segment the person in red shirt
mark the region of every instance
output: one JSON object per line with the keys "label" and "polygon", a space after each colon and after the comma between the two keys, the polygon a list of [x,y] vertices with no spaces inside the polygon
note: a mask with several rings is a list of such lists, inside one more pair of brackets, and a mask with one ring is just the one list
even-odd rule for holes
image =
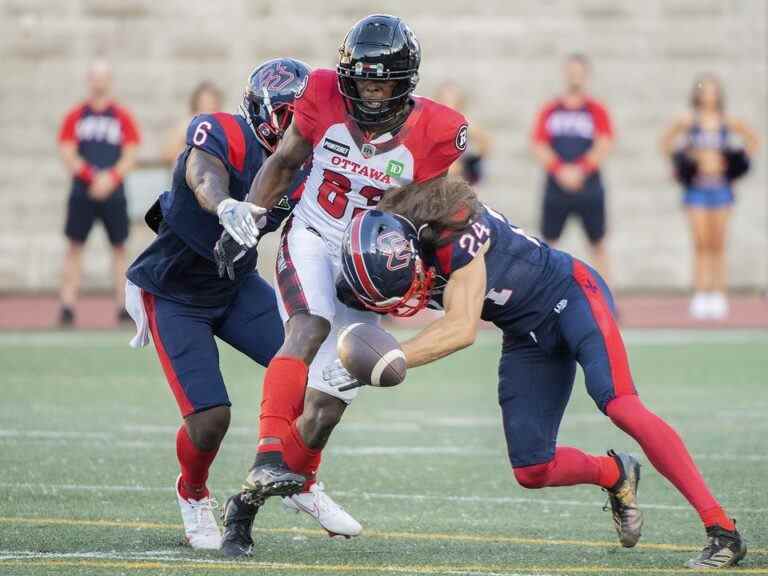
{"label": "person in red shirt", "polygon": [[64,233],[68,239],[68,248],[65,256],[60,294],[61,309],[59,322],[63,327],[74,324],[74,308],[80,284],[82,248],[96,219],[102,221],[113,249],[113,264],[115,296],[118,321],[130,320],[124,308],[124,279],[126,268],[125,244],[129,229],[126,199],[123,186],[123,178],[135,165],[136,149],[140,139],[139,131],[130,113],[112,100],[112,71],[108,62],[96,61],[88,70],[88,95],[85,101],[73,107],[65,117],[58,135],[60,154],[72,178]]}
{"label": "person in red shirt", "polygon": [[606,230],[605,193],[600,172],[600,166],[612,147],[613,137],[612,125],[606,108],[588,94],[586,90],[590,69],[589,59],[584,54],[571,54],[564,62],[565,91],[562,95],[549,102],[540,110],[532,132],[532,151],[546,171],[541,227],[542,236],[547,243],[553,244],[559,239],[568,217],[573,214],[580,216],[592,250],[591,261],[604,277],[608,279],[608,260],[604,243]]}

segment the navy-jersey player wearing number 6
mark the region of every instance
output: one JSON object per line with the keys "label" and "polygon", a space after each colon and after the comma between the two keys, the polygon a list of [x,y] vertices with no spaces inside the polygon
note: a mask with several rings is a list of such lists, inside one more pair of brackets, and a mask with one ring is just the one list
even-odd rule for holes
{"label": "navy-jersey player wearing number 6", "polygon": [[[464,181],[452,179],[421,185],[415,184],[390,193],[378,206],[381,211],[362,214],[353,219],[343,241],[342,274],[339,280],[341,298],[384,313],[396,311],[415,295],[429,291],[433,306],[445,309],[445,315],[402,344],[409,369],[432,362],[473,343],[481,319],[495,323],[504,333],[499,373],[499,396],[509,456],[517,482],[527,488],[592,484],[604,488],[609,494],[616,531],[623,546],[632,548],[640,538],[643,518],[637,500],[640,465],[630,454],[609,451],[607,456],[590,455],[576,448],[557,445],[558,429],[573,386],[577,363],[583,368],[587,390],[599,409],[639,443],[652,465],[687,498],[703,520],[710,541],[699,557],[687,562],[690,568],[711,568],[735,565],[747,550],[732,520],[711,493],[679,435],[667,423],[645,407],[635,389],[622,339],[615,321],[611,293],[599,274],[582,262],[535,239],[509,223],[504,216],[479,203],[472,189]],[[355,382],[338,363],[326,367],[326,377],[342,389]],[[398,261],[410,256],[410,266],[390,266],[394,246],[398,246]],[[393,244],[392,235],[397,231],[403,238]]]}
{"label": "navy-jersey player wearing number 6", "polygon": [[[256,273],[257,247],[235,253],[222,279],[214,258],[215,243],[225,228],[229,231],[233,213],[253,213],[252,206],[242,201],[263,161],[273,152],[292,118],[295,94],[311,72],[304,63],[286,57],[265,62],[252,73],[247,84],[240,114],[217,113],[196,115],[187,130],[186,147],[176,162],[171,190],[162,194],[147,216],[147,222],[159,235],[129,268],[126,296],[128,310],[136,321],[138,332],[132,346],[146,345],[150,332],[161,364],[184,421],[177,433],[176,446],[180,469],[176,490],[187,539],[193,548],[218,549],[223,540],[212,511],[212,502],[206,483],[209,470],[230,422],[230,402],[220,370],[216,336],[265,367],[283,343],[284,335],[273,288]],[[303,176],[300,172],[284,198],[274,208],[231,232],[255,238],[278,227],[291,210],[297,185]],[[304,478],[294,474],[294,483],[300,488]]]}

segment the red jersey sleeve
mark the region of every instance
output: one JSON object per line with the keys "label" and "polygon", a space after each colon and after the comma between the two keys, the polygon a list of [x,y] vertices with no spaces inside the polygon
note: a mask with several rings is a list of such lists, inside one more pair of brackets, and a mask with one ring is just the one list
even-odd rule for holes
{"label": "red jersey sleeve", "polygon": [[327,108],[334,91],[338,90],[336,83],[336,75],[334,71],[326,69],[317,69],[310,73],[303,88],[299,89],[296,94],[293,123],[304,138],[314,145],[318,139],[322,137],[325,119],[327,115]]}
{"label": "red jersey sleeve", "polygon": [[137,126],[131,114],[124,108],[117,106],[116,109],[116,115],[121,125],[123,141],[122,141],[123,145],[140,144],[141,137]]}
{"label": "red jersey sleeve", "polygon": [[419,182],[427,181],[446,172],[449,168],[463,153],[466,149],[468,144],[468,122],[463,115],[450,108],[430,102],[431,106],[430,117],[426,124],[426,128],[422,147],[423,153],[416,155],[416,164],[414,168],[414,181]]}
{"label": "red jersey sleeve", "polygon": [[606,108],[598,102],[594,100],[590,100],[588,103],[588,107],[593,117],[596,135],[611,138],[614,136],[612,124]]}
{"label": "red jersey sleeve", "polygon": [[76,142],[77,139],[75,131],[76,125],[82,115],[83,105],[79,105],[68,112],[63,121],[58,134],[58,140],[60,143],[67,142]]}
{"label": "red jersey sleeve", "polygon": [[531,133],[531,140],[536,143],[549,143],[550,139],[546,124],[549,116],[557,104],[553,102],[549,102],[540,109],[537,116]]}

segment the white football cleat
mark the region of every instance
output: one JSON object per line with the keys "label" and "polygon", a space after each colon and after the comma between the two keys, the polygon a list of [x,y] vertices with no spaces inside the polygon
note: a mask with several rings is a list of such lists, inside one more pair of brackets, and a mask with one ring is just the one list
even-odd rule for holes
{"label": "white football cleat", "polygon": [[325,492],[323,483],[316,483],[311,486],[309,491],[283,498],[283,506],[288,510],[296,512],[303,511],[311,516],[332,536],[340,535],[349,538],[359,535],[362,531],[362,526],[348,513],[329,496]]}
{"label": "white football cleat", "polygon": [[221,546],[221,533],[215,519],[213,511],[218,505],[212,497],[206,497],[200,500],[186,499],[179,494],[179,483],[181,479],[180,474],[175,484],[177,499],[180,507],[186,538],[192,548],[197,549],[218,550]]}

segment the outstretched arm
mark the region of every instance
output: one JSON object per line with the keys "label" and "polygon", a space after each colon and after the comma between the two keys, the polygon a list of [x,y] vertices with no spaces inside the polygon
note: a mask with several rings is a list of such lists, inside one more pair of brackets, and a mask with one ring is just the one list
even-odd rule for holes
{"label": "outstretched arm", "polygon": [[188,157],[186,165],[186,180],[188,185],[193,192],[200,206],[207,211],[215,214],[220,203],[230,197],[228,193],[229,187],[229,178],[227,170],[222,161],[212,155],[197,148],[192,148]]}
{"label": "outstretched arm", "polygon": [[228,172],[222,161],[210,154],[197,148],[192,148],[187,159],[186,170],[186,180],[200,206],[205,210],[217,215],[221,224],[238,244],[250,248],[258,242],[259,231],[254,216],[263,216],[265,211],[250,203],[238,201],[229,196],[229,177]]}
{"label": "outstretched arm", "polygon": [[287,130],[274,154],[263,164],[252,184],[246,200],[260,207],[270,208],[284,195],[289,191],[294,174],[302,165],[312,152],[312,144],[301,135],[293,122]]}
{"label": "outstretched arm", "polygon": [[487,243],[469,264],[453,273],[446,286],[443,300],[445,315],[427,326],[413,338],[402,343],[402,347],[409,368],[423,365],[439,359],[471,345],[475,341],[486,291],[486,272],[484,258],[487,247]]}

